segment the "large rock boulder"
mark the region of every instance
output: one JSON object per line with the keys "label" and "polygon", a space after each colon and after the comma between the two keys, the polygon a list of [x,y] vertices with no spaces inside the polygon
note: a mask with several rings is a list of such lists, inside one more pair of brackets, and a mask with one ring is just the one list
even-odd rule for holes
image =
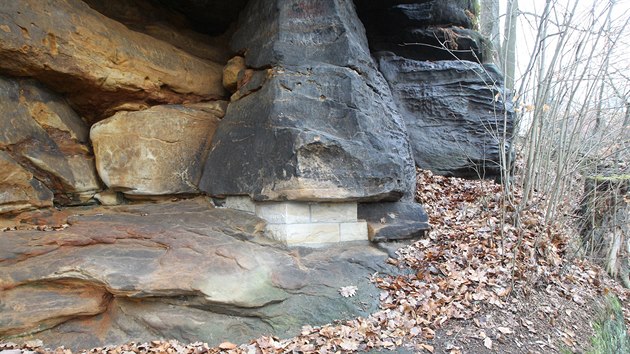
{"label": "large rock boulder", "polygon": [[12,211],[49,205],[50,199],[49,191],[53,193],[55,202],[65,205],[83,203],[90,199],[100,188],[100,183],[95,170],[93,158],[88,143],[88,128],[78,115],[67,105],[63,99],[35,81],[0,77],[0,149],[3,153],[3,165],[11,169],[3,172],[6,178],[0,184],[0,188],[8,194],[3,198],[7,204],[11,199],[21,207],[4,209],[8,211]]}
{"label": "large rock boulder", "polygon": [[200,187],[212,195],[248,194],[256,200],[336,201],[345,200],[398,200],[409,188],[405,173],[407,160],[402,158],[408,153],[405,136],[395,122],[383,119],[392,113],[381,107],[371,107],[372,111],[365,109],[380,99],[356,72],[340,67],[320,64],[316,67],[276,70],[261,89],[231,104],[215,135]]}
{"label": "large rock boulder", "polygon": [[474,0],[427,0],[419,1],[397,0],[380,1],[362,0],[355,0],[358,14],[365,25],[372,52],[389,51],[410,59],[421,60],[466,60],[480,62],[492,59],[488,42],[474,29],[476,21],[477,11]]}
{"label": "large rock boulder", "polygon": [[385,0],[378,1],[365,0],[354,0],[361,18],[366,17],[366,27],[368,31],[377,28],[391,33],[395,32],[395,28],[416,28],[430,26],[453,26],[471,29],[476,21],[476,0]]}
{"label": "large rock boulder", "polygon": [[428,214],[424,210],[421,204],[416,203],[412,201],[402,200],[404,201],[376,203],[358,203],[357,218],[366,220],[368,227],[368,236],[370,241],[377,242],[416,238],[422,238],[430,229]]}
{"label": "large rock boulder", "polygon": [[404,123],[397,111],[387,84],[377,69],[370,55],[362,24],[357,17],[352,2],[335,0],[313,1],[278,0],[274,1],[253,0],[249,2],[240,19],[239,26],[230,44],[235,51],[244,52],[247,65],[254,68],[272,67],[269,73],[262,76],[265,80],[257,90],[247,89],[247,95],[231,103],[223,120],[215,135],[200,186],[211,195],[249,195],[256,200],[355,201],[397,200],[414,189],[415,173]]}
{"label": "large rock boulder", "polygon": [[510,138],[513,132],[513,110],[511,100],[506,98],[502,77],[495,65],[489,64],[484,65],[466,61],[443,61],[431,62],[411,60],[388,53],[377,53],[379,65],[390,85],[404,117],[411,140],[415,161],[419,167],[431,170],[438,174],[469,178],[495,178],[501,176],[501,163],[509,163],[510,156],[501,156],[509,150],[510,141],[503,141],[503,136]]}
{"label": "large rock boulder", "polygon": [[[304,324],[316,325],[368,314],[378,307],[378,291],[368,280],[370,273],[393,270],[382,266],[388,254],[361,242],[341,247],[287,250],[259,236],[265,222],[250,214],[229,209],[214,209],[202,198],[174,203],[136,205],[84,210],[81,216],[70,217],[67,221],[71,226],[56,232],[28,231],[8,231],[3,234],[3,246],[0,250],[0,336],[18,336],[13,341],[37,338],[54,347],[59,345],[79,349],[131,341],[146,341],[158,338],[173,338],[185,342],[204,341],[214,345],[227,340],[238,343],[263,334],[295,335]],[[358,286],[357,297],[345,298],[338,293],[338,288],[349,285]]]}
{"label": "large rock boulder", "polygon": [[9,213],[14,213],[35,208],[52,207],[53,203],[53,193],[41,182],[14,160],[7,152],[0,150],[0,214]]}
{"label": "large rock boulder", "polygon": [[56,0],[44,2],[32,0],[6,2],[0,9],[0,18],[2,38],[0,45],[0,71],[13,75],[34,77],[61,93],[67,93],[75,108],[91,121],[106,117],[121,109],[129,109],[157,103],[178,103],[220,98],[225,94],[222,84],[222,65],[189,54],[165,42],[129,29],[120,23],[106,17],[79,0]]}
{"label": "large rock boulder", "polygon": [[113,116],[93,125],[90,132],[96,159],[96,167],[102,180],[111,190],[123,192],[128,195],[164,195],[200,192],[197,187],[201,173],[201,168],[220,117],[223,116],[223,106],[216,103],[199,104],[190,105],[173,105],[155,106],[147,110],[131,112],[118,112]]}

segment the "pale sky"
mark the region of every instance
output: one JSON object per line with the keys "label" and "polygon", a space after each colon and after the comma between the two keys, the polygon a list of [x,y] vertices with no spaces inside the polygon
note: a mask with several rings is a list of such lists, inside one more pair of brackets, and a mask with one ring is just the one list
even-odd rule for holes
{"label": "pale sky", "polygon": [[[560,16],[577,4],[575,25],[581,30],[598,29],[597,25],[590,27],[593,18],[591,10],[595,9],[595,13],[601,13],[603,9],[610,0],[550,0],[555,6],[552,17],[561,20]],[[517,71],[516,76],[517,80],[525,70],[529,61],[535,43],[537,22],[535,16],[521,16],[518,24],[517,47]],[[614,55],[610,65],[620,71],[625,71],[630,77],[630,24],[623,30],[627,35],[621,36],[614,49]],[[630,0],[613,0],[615,4],[612,14],[614,26],[621,27],[630,17]],[[522,12],[532,14],[542,14],[547,0],[519,0],[519,8]],[[570,61],[572,59],[570,54],[576,51],[569,46],[565,50],[566,54],[564,60]],[[507,0],[500,0],[501,14],[505,14]],[[575,33],[574,43],[578,41],[578,33]],[[547,33],[558,33],[550,28]],[[502,16],[501,32],[503,30],[503,22],[504,16]]]}
{"label": "pale sky", "polygon": [[[525,16],[520,19],[518,31],[519,31],[517,45],[518,49],[518,66],[522,71],[526,66],[533,49],[537,24],[532,16]],[[582,28],[588,28],[590,10],[595,6],[595,10],[601,10],[609,0],[551,0],[556,6],[556,14],[562,14],[567,9],[572,8],[577,3],[577,11],[579,20],[574,22]],[[625,66],[630,73],[630,40],[627,35],[623,37],[615,50],[616,56],[620,58],[617,66]],[[615,4],[613,13],[614,23],[620,25],[628,20],[630,16],[630,0],[613,0]],[[519,9],[526,13],[541,14],[545,6],[546,0],[519,0]],[[505,13],[507,0],[500,0],[501,14]],[[624,30],[630,37],[630,25]],[[503,30],[503,23],[500,28]]]}

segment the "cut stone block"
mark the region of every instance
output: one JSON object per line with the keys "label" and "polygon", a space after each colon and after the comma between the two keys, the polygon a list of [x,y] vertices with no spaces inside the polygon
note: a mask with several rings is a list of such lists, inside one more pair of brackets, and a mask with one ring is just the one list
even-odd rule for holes
{"label": "cut stone block", "polygon": [[357,203],[314,203],[310,205],[310,222],[352,222],[357,220]]}
{"label": "cut stone block", "polygon": [[280,202],[278,203],[256,203],[256,215],[266,220],[268,223],[279,224],[310,223],[310,212],[308,203],[290,202]]}
{"label": "cut stone block", "polygon": [[350,223],[339,223],[340,231],[340,242],[353,241],[364,241],[368,240],[368,235],[367,222],[362,220]]}
{"label": "cut stone block", "polygon": [[340,241],[339,223],[303,223],[301,224],[267,224],[267,230],[271,237],[288,245],[303,245],[327,243]]}
{"label": "cut stone block", "polygon": [[230,196],[225,199],[224,207],[244,211],[252,213],[256,213],[256,206],[249,196]]}
{"label": "cut stone block", "polygon": [[252,212],[267,222],[267,235],[271,238],[290,246],[306,245],[311,246],[326,243],[347,241],[368,240],[368,230],[367,221],[357,221],[358,206],[356,202],[342,203],[323,203],[287,201],[283,202],[253,202],[249,196],[228,196],[225,200],[225,207],[235,209]]}

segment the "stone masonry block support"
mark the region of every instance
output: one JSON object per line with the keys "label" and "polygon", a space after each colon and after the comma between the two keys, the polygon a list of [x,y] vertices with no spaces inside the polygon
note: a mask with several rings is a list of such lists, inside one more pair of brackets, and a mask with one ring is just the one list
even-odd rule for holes
{"label": "stone masonry block support", "polygon": [[357,202],[334,203],[314,202],[297,202],[293,201],[277,202],[253,202],[249,197],[237,196],[231,196],[226,199],[225,206],[250,212],[267,221],[266,233],[268,237],[280,241],[289,246],[314,246],[326,243],[364,240],[368,241],[368,234],[366,221],[357,219]]}

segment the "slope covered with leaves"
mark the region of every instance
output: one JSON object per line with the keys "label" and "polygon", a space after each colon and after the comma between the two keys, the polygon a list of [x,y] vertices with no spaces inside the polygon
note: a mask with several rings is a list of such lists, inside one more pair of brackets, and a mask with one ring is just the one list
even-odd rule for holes
{"label": "slope covered with leaves", "polygon": [[[427,237],[397,250],[398,257],[386,261],[400,267],[403,275],[374,274],[371,281],[381,289],[381,309],[367,318],[359,318],[319,327],[304,326],[298,336],[287,339],[262,337],[240,345],[227,342],[213,348],[204,343],[181,344],[175,341],[158,341],[92,349],[92,353],[154,352],[176,353],[340,353],[361,351],[390,350],[397,352],[466,353],[498,352],[523,353],[577,351],[590,347],[589,339],[593,334],[590,324],[594,309],[603,294],[613,294],[622,301],[626,323],[629,319],[628,292],[610,280],[601,269],[575,257],[571,228],[559,224],[545,225],[542,213],[535,209],[536,197],[518,218],[513,207],[504,204],[501,186],[489,181],[473,181],[436,176],[427,171],[418,171],[417,199],[426,207],[433,228]],[[351,296],[362,290],[350,285],[340,289],[339,296]],[[41,343],[29,343],[30,350],[46,352]],[[0,350],[18,348],[14,343],[0,344]],[[62,354],[69,350],[56,349]]]}

